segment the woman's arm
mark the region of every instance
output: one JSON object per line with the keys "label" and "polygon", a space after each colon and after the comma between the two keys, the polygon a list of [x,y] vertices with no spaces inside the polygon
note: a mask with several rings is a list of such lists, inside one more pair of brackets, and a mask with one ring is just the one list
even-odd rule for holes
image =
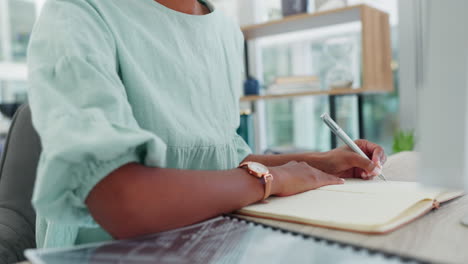
{"label": "woman's arm", "polygon": [[235,169],[227,171],[198,171],[152,168],[133,163],[124,166],[116,170],[95,186],[87,198],[86,202],[94,218],[108,231],[117,238],[126,238],[171,229],[229,212],[260,200],[263,195],[263,187],[258,180],[251,176],[243,169]]}
{"label": "woman's arm", "polygon": [[243,161],[253,161],[261,163],[267,166],[280,166],[291,161],[298,161],[298,162],[302,161],[306,162],[307,161],[310,165],[318,168],[317,165],[321,165],[326,155],[326,152],[312,152],[308,153],[302,153],[282,154],[262,155],[258,155],[252,154],[246,157]]}
{"label": "woman's arm", "polygon": [[353,151],[347,146],[340,147],[327,152],[307,153],[302,153],[275,155],[250,155],[243,161],[254,161],[259,162],[268,166],[279,166],[292,160],[300,162],[306,162],[311,166],[330,174],[345,178],[355,177],[369,179],[379,175],[381,173],[382,165],[386,160],[386,156],[382,147],[366,140],[356,140],[355,142],[367,155],[370,159],[365,159]]}
{"label": "woman's arm", "polygon": [[[224,171],[202,171],[167,169],[146,167],[135,163],[131,163],[123,166],[110,174],[95,186],[86,199],[86,203],[92,215],[98,223],[112,235],[119,239],[154,233],[189,225],[225,213],[231,212],[261,200],[264,194],[264,187],[260,180],[250,175],[243,169],[235,169]],[[315,169],[304,163],[292,162],[279,167],[271,167],[270,171],[274,177],[271,194],[284,196],[302,192],[331,184],[342,184],[343,180]]]}

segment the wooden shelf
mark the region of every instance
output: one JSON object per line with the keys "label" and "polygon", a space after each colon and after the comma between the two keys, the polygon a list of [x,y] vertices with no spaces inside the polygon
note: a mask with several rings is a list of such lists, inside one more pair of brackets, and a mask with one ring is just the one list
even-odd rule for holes
{"label": "wooden shelf", "polygon": [[364,5],[354,5],[337,9],[319,12],[302,14],[288,16],[282,19],[270,21],[265,23],[250,25],[242,27],[241,29],[246,40],[292,32],[293,31],[305,30],[322,27],[361,20],[360,19],[360,13],[362,8],[368,6]]}
{"label": "wooden shelf", "polygon": [[261,100],[276,99],[280,99],[298,97],[308,96],[327,95],[336,95],[357,94],[361,93],[364,91],[362,88],[358,88],[354,89],[348,88],[350,89],[334,89],[330,90],[312,91],[294,93],[282,94],[274,94],[260,95],[256,95],[244,96],[240,98],[241,103],[242,102],[249,102]]}
{"label": "wooden shelf", "polygon": [[26,63],[14,63],[0,62],[0,80],[17,81],[26,81],[27,79],[27,68]]}
{"label": "wooden shelf", "polygon": [[[362,45],[362,74],[361,78],[362,82],[360,89],[353,89],[351,93],[364,92],[389,92],[393,91],[393,74],[391,66],[392,60],[389,17],[387,13],[371,7],[367,5],[361,4],[327,11],[289,16],[282,19],[259,24],[242,27],[242,31],[247,42],[263,37],[276,35],[334,25],[351,22],[361,22],[362,28],[362,37],[361,41]],[[312,92],[309,95],[323,95],[335,93],[335,90],[328,91]],[[283,97],[281,96],[267,95],[268,98]],[[246,97],[243,101],[248,101],[250,97]],[[346,90],[338,93],[346,94]]]}

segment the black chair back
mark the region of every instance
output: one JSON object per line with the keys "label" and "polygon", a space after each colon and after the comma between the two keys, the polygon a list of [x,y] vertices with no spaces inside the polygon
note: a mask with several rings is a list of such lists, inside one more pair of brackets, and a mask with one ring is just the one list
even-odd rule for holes
{"label": "black chair back", "polygon": [[36,170],[41,150],[40,140],[32,125],[30,109],[28,105],[22,105],[16,112],[13,118],[4,147],[0,165],[0,264],[8,264],[17,262],[25,259],[23,253],[26,248],[36,248],[35,239],[35,221],[36,215],[31,203],[32,194],[36,176]]}

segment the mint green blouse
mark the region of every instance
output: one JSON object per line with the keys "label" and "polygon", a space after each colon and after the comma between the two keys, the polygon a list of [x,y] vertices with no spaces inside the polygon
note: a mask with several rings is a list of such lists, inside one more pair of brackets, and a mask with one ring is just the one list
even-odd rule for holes
{"label": "mint green blouse", "polygon": [[236,133],[239,122],[238,101],[241,89],[243,36],[238,27],[210,5],[212,13],[201,16],[184,14],[167,8],[152,0],[48,0],[45,5],[31,37],[28,58],[30,88],[29,96],[34,126],[40,136],[43,150],[40,158],[33,200],[37,213],[37,247],[61,247],[88,242],[112,239],[93,219],[84,202],[91,189],[112,171],[129,162],[138,162],[147,166],[186,169],[221,170],[233,168],[250,153],[250,149]]}

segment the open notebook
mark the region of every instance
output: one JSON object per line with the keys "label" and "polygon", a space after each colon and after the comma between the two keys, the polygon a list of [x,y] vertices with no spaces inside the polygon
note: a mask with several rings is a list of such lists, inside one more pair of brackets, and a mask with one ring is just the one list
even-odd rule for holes
{"label": "open notebook", "polygon": [[432,209],[438,207],[440,203],[450,200],[462,195],[462,192],[440,190],[424,188],[415,182],[404,182],[392,181],[384,182],[379,180],[367,181],[356,179],[348,179],[346,184],[327,186],[311,191],[287,197],[272,197],[268,198],[269,203],[264,204],[258,203],[243,208],[237,213],[253,216],[306,224],[356,232],[380,234],[389,232],[423,215]]}

